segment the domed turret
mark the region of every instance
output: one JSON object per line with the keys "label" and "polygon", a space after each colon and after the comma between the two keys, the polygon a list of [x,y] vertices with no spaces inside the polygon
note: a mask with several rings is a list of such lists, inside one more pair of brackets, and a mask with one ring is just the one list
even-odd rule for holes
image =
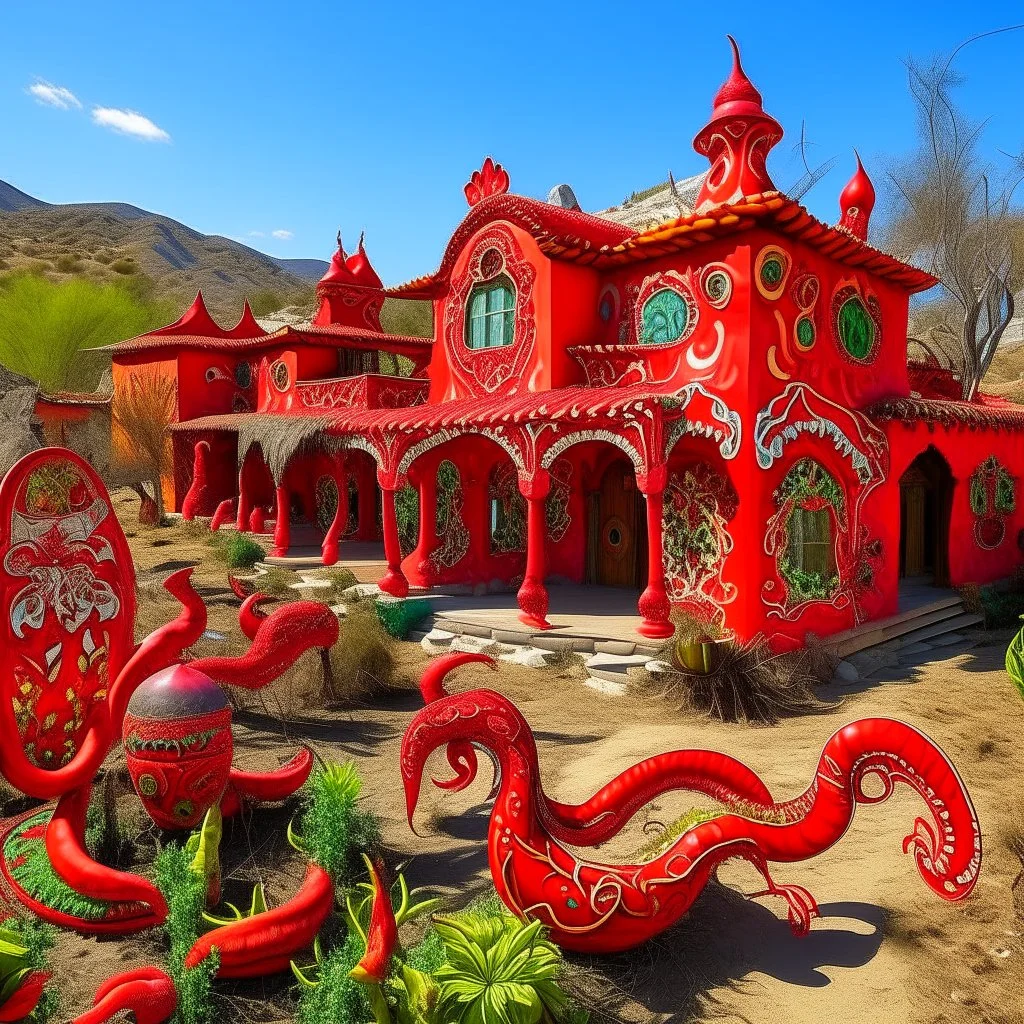
{"label": "domed turret", "polygon": [[716,93],[711,119],[694,139],[694,150],[708,158],[712,166],[697,197],[696,212],[775,189],[766,168],[765,162],[769,151],[782,137],[783,131],[778,122],[763,110],[761,95],[743,71],[737,44],[732,36],[728,36],[733,55],[733,64],[729,77]]}
{"label": "domed turret", "polygon": [[855,172],[840,194],[839,200],[841,215],[839,227],[865,242],[868,235],[869,221],[876,197],[872,183],[855,151],[857,167]]}

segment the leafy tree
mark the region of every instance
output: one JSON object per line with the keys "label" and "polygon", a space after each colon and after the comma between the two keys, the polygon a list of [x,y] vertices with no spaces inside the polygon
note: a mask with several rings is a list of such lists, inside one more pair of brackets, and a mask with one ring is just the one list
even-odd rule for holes
{"label": "leafy tree", "polygon": [[36,273],[14,272],[0,278],[0,362],[12,370],[36,380],[44,391],[51,392],[74,388],[73,368],[78,351],[114,343],[160,326],[173,319],[173,312],[166,303],[155,301],[147,295],[145,285],[100,284],[80,278],[54,283]]}

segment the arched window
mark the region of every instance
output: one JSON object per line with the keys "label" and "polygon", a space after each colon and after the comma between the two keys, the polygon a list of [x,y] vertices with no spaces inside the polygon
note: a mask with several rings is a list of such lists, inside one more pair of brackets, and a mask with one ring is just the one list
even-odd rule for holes
{"label": "arched window", "polygon": [[806,600],[826,600],[832,596],[839,584],[836,556],[836,525],[844,515],[845,499],[841,484],[819,464],[810,458],[802,458],[789,470],[775,494],[775,500],[785,520],[786,543],[778,558],[778,570],[788,589],[790,606]]}
{"label": "arched window", "polygon": [[515,312],[515,288],[510,278],[503,273],[493,279],[475,286],[470,293],[466,310],[465,345],[472,350],[501,347],[512,344]]}

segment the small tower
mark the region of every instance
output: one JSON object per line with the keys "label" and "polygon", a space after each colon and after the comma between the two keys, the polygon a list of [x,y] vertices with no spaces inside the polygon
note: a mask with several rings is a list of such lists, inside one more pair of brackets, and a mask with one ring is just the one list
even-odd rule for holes
{"label": "small tower", "polygon": [[872,183],[855,151],[857,169],[840,194],[839,201],[841,216],[839,227],[862,241],[867,241],[870,216],[872,212],[876,196]]}
{"label": "small tower", "polygon": [[317,326],[335,324],[381,331],[379,318],[384,299],[382,282],[369,262],[361,234],[356,252],[348,255],[344,251],[339,230],[337,249],[333,256],[328,270],[318,284],[316,290],[320,305],[312,322]]}
{"label": "small tower", "polygon": [[711,119],[695,138],[693,144],[696,151],[707,157],[711,165],[697,198],[696,213],[726,203],[735,202],[744,197],[775,190],[766,168],[766,159],[769,151],[784,135],[778,122],[764,111],[760,94],[745,74],[741,65],[738,47],[732,36],[728,36],[733,52],[733,66],[729,77],[715,96]]}

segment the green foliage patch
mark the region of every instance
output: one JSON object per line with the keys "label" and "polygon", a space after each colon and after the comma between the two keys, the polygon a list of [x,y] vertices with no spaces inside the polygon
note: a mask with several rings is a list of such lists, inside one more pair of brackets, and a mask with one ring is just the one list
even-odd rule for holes
{"label": "green foliage patch", "polygon": [[244,535],[235,533],[231,535],[224,548],[225,558],[229,568],[251,568],[258,562],[263,560],[268,556],[266,551],[259,543]]}

